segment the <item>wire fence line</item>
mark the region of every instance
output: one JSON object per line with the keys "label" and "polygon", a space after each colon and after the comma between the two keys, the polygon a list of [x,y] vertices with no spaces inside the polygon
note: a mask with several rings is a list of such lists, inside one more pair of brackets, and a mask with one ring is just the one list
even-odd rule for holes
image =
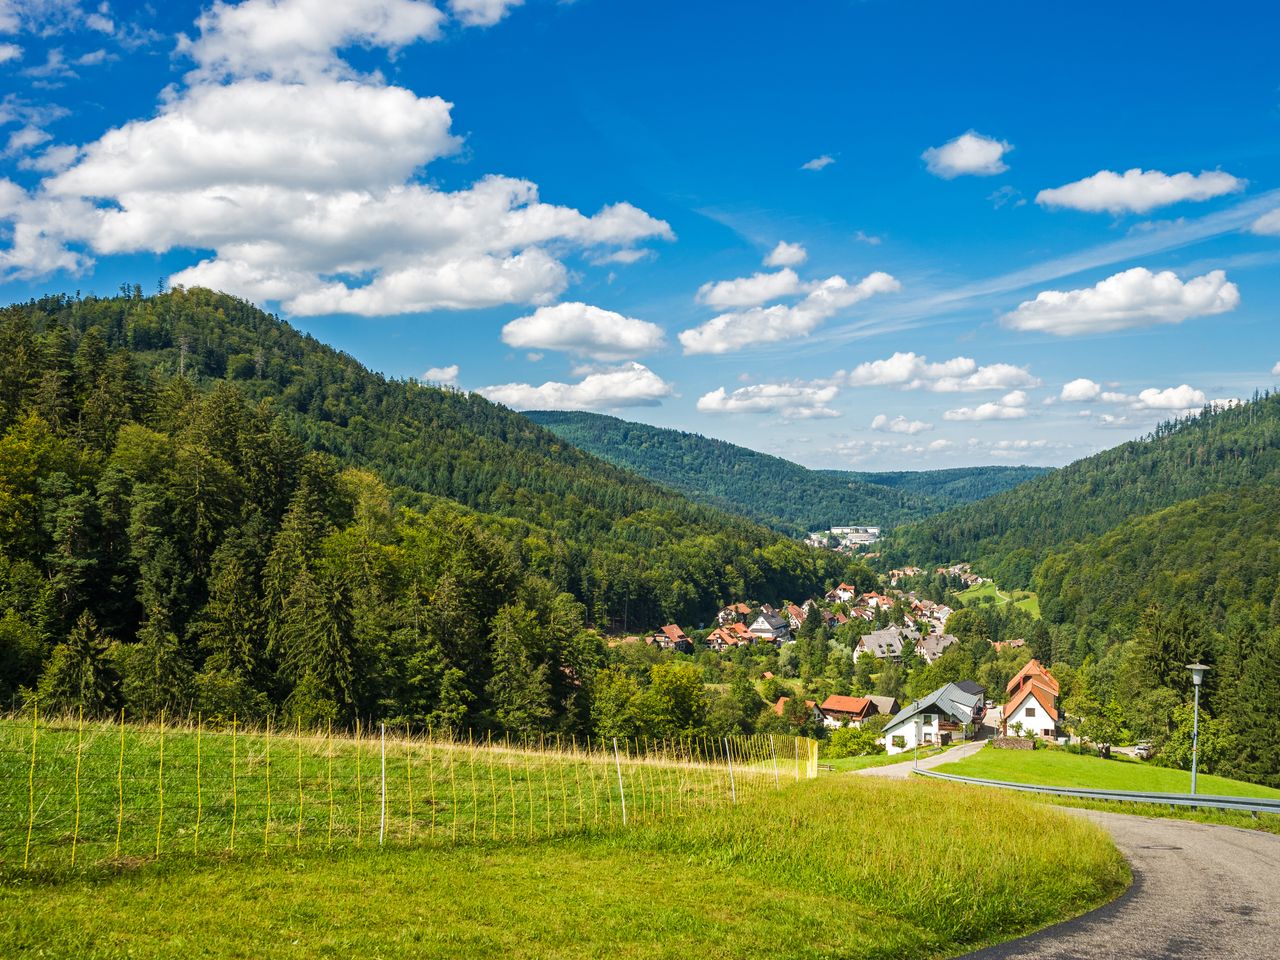
{"label": "wire fence line", "polygon": [[526,841],[630,826],[718,805],[731,805],[817,775],[817,742],[785,736],[651,738],[506,737],[362,727],[349,731],[206,724],[199,719],[147,724],[89,721],[81,717],[45,717],[33,712],[0,718],[0,870],[47,871],[178,856],[217,858],[294,851]]}

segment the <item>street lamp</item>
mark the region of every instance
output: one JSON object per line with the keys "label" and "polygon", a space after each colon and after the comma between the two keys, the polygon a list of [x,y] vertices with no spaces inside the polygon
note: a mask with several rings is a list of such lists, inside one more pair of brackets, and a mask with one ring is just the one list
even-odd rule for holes
{"label": "street lamp", "polygon": [[1194,690],[1193,730],[1193,740],[1191,774],[1191,794],[1196,795],[1198,748],[1198,709],[1200,690],[1204,676],[1210,667],[1197,662],[1186,666],[1191,671]]}
{"label": "street lamp", "polygon": [[915,737],[913,767],[918,770],[918,762],[919,748],[923,733],[923,718],[918,714],[914,721]]}

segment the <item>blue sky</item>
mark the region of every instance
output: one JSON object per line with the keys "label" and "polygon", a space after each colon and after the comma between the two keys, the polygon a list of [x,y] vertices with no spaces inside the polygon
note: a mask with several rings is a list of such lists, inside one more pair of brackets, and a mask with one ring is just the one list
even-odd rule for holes
{"label": "blue sky", "polygon": [[814,2],[802,5],[530,0],[282,0],[149,4],[0,0],[0,296],[11,301],[56,290],[110,293],[123,282],[213,285],[256,301],[388,375],[444,380],[521,408],[577,407],[713,435],[815,466],[898,469],[1000,462],[1061,464],[1144,433],[1165,416],[1273,387],[1280,375],[1280,62],[1273,49],[1280,17],[1270,5],[1076,4],[1070,10],[1013,3]]}

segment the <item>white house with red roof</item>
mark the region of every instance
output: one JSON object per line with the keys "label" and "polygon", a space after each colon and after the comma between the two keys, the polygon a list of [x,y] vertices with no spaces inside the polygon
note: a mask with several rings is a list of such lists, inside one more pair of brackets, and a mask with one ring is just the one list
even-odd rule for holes
{"label": "white house with red roof", "polygon": [[734,621],[715,629],[708,635],[706,642],[710,649],[719,652],[750,644],[756,639],[745,624],[739,621]]}
{"label": "white house with red roof", "polygon": [[1032,658],[1010,681],[1007,687],[1008,698],[1002,712],[1002,731],[1007,735],[1010,730],[1021,730],[1031,736],[1049,738],[1057,737],[1059,684],[1049,671],[1040,664],[1038,660]]}
{"label": "white house with red roof", "polygon": [[649,642],[658,646],[662,649],[683,653],[692,653],[694,648],[691,640],[678,625],[671,624],[661,627],[659,631],[650,637]]}

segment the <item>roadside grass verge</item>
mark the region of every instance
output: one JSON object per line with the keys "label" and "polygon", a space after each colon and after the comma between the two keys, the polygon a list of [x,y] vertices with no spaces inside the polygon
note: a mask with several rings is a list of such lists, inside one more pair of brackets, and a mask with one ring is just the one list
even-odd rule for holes
{"label": "roadside grass verge", "polygon": [[[941,773],[1030,784],[1114,790],[1178,793],[1190,793],[1190,773],[1124,757],[1115,757],[1109,760],[1058,750],[1000,750],[989,746],[959,761],[938,766],[935,770]],[[1198,777],[1197,790],[1202,794],[1280,799],[1280,790],[1264,786],[1202,773]]]}
{"label": "roadside grass verge", "polygon": [[693,809],[623,830],[617,825],[531,843],[499,841],[445,849],[347,850],[239,858],[223,863],[167,858],[155,866],[60,880],[14,877],[0,885],[0,955],[74,956],[87,958],[376,956],[389,959],[429,957],[572,957],[897,958],[951,955],[1079,914],[1118,895],[1129,881],[1126,865],[1101,829],[1044,805],[949,784],[827,777],[752,796],[728,807]]}
{"label": "roadside grass verge", "polygon": [[[912,761],[914,754],[908,752],[894,755],[884,753],[833,759],[821,758],[820,763],[833,767],[834,771],[822,771],[820,765],[820,772],[842,773]],[[920,749],[919,758],[924,759],[942,753],[946,748],[931,746]]]}
{"label": "roadside grass verge", "polygon": [[[1039,785],[1151,792],[1188,793],[1190,789],[1190,772],[1159,767],[1123,756],[1107,760],[1055,750],[1016,751],[988,747],[963,760],[938,766],[936,772],[963,776]],[[1280,834],[1280,815],[1201,809],[1122,801],[1101,801],[1027,794],[1028,798],[1049,804],[1169,819],[1178,819],[1257,830]],[[1280,789],[1200,773],[1197,779],[1197,789],[1200,794],[1280,799]]]}

